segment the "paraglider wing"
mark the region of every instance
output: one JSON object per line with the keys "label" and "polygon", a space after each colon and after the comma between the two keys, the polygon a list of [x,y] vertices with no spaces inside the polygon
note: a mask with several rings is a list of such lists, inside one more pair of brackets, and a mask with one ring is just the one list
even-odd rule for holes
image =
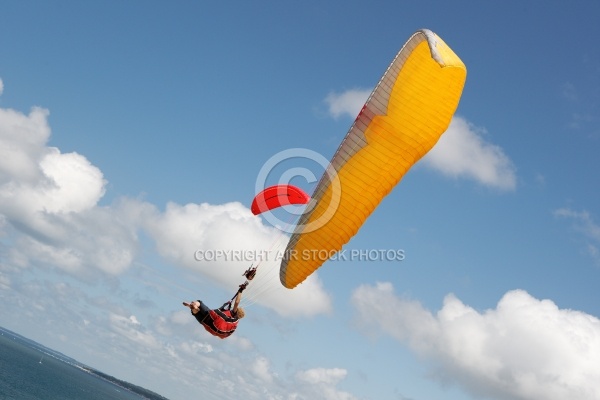
{"label": "paraglider wing", "polygon": [[330,257],[340,250],[358,231],[368,217],[411,167],[433,147],[447,128],[458,105],[466,77],[466,67],[456,54],[435,34],[428,30],[420,30],[413,35],[399,52],[370,96],[332,159],[326,172],[319,182],[312,196],[311,206],[300,218],[287,246],[280,270],[280,280],[285,287],[292,288],[302,282],[317,269]]}
{"label": "paraglider wing", "polygon": [[251,210],[254,215],[279,207],[295,204],[307,204],[311,198],[304,191],[297,187],[289,184],[285,185],[282,184],[269,187],[260,192],[254,199],[251,206]]}

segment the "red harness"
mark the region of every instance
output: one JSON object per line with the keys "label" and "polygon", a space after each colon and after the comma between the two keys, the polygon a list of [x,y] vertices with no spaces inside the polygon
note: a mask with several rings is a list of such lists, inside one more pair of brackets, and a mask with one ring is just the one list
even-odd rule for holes
{"label": "red harness", "polygon": [[222,339],[229,337],[236,329],[239,321],[237,317],[232,316],[230,308],[230,303],[226,303],[220,308],[214,310],[210,310],[208,315],[203,319],[202,324],[209,333]]}

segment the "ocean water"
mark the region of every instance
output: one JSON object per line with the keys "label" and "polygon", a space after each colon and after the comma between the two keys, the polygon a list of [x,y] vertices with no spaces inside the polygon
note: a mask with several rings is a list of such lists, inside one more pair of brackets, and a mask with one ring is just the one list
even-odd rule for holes
{"label": "ocean water", "polygon": [[84,370],[85,366],[65,356],[5,330],[0,329],[0,400],[36,400],[41,399],[56,400],[138,400],[146,398]]}

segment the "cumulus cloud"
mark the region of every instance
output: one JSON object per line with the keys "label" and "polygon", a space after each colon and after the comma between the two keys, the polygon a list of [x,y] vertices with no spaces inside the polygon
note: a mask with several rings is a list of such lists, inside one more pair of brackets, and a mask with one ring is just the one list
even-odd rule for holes
{"label": "cumulus cloud", "polygon": [[277,251],[277,243],[283,249],[288,239],[280,230],[262,225],[261,219],[240,203],[234,202],[221,205],[199,204],[180,205],[173,203],[168,204],[164,213],[156,212],[152,215],[146,215],[143,224],[146,230],[155,241],[159,252],[166,260],[202,274],[224,287],[232,288],[240,284],[241,275],[255,259],[259,266],[259,272],[245,293],[244,302],[252,301],[273,309],[281,315],[290,317],[297,316],[308,316],[329,312],[331,308],[331,298],[325,291],[317,275],[310,276],[302,285],[292,291],[286,289],[279,283]]}
{"label": "cumulus cloud", "polygon": [[558,308],[551,300],[538,300],[521,290],[509,291],[499,302],[496,308],[480,312],[464,304],[453,295],[446,296],[442,309],[434,314],[417,302],[397,297],[390,283],[380,283],[374,286],[364,285],[355,290],[351,299],[362,327],[391,336],[408,345],[416,352],[431,361],[438,377],[446,381],[457,383],[476,396],[503,399],[539,399],[558,400],[570,398],[583,400],[600,398],[600,373],[597,367],[600,363],[600,319],[582,312]]}
{"label": "cumulus cloud", "polygon": [[352,118],[356,117],[362,108],[369,96],[372,90],[370,89],[352,89],[340,93],[332,92],[324,99],[328,107],[328,111],[332,117],[337,118],[346,115]]}
{"label": "cumulus cloud", "polygon": [[123,210],[117,206],[113,208],[95,207],[80,213],[52,214],[40,212],[22,215],[12,214],[12,224],[20,230],[22,234],[16,234],[9,254],[11,263],[24,267],[32,266],[56,268],[81,278],[90,278],[99,272],[111,275],[117,275],[125,271],[131,265],[137,250],[137,234],[134,228],[124,222]]}
{"label": "cumulus cloud", "polygon": [[[248,261],[199,262],[194,256],[196,250],[208,249],[265,250],[276,244],[284,246],[288,236],[264,224],[239,202],[220,205],[169,203],[163,211],[150,203],[130,198],[122,198],[106,206],[99,205],[107,184],[100,169],[79,153],[65,153],[48,145],[50,134],[47,109],[35,108],[27,114],[0,108],[0,283],[0,318],[20,330],[36,332],[43,328],[45,344],[62,349],[67,342],[69,353],[104,371],[122,371],[120,378],[152,388],[170,388],[172,398],[188,398],[199,391],[209,395],[251,399],[286,398],[292,387],[298,398],[314,398],[322,392],[330,398],[352,398],[335,388],[344,376],[334,374],[316,383],[321,391],[294,377],[295,370],[287,380],[274,371],[270,360],[258,352],[251,340],[236,332],[226,343],[209,335],[185,312],[178,310],[165,317],[165,304],[151,309],[136,307],[130,300],[139,294],[150,297],[139,282],[127,282],[127,271],[136,270],[141,234],[150,238],[160,256],[174,266],[190,270],[227,289],[236,288]],[[260,302],[286,317],[308,315],[331,310],[331,301],[316,275],[292,292],[282,287],[274,264],[261,270],[243,297],[250,302]],[[111,297],[98,290],[98,276],[107,276],[111,286]],[[85,280],[73,287],[64,277],[64,273]],[[26,267],[43,273],[22,273]],[[41,312],[45,315],[42,321],[34,315]],[[143,282],[151,281],[154,277],[146,275]],[[45,299],[32,304],[30,299]]]}
{"label": "cumulus cloud", "polygon": [[[171,264],[198,272],[224,288],[236,288],[240,283],[241,273],[250,265],[248,259],[232,258],[201,262],[194,257],[198,250],[260,252],[272,248],[274,243],[285,244],[288,237],[274,228],[263,225],[261,219],[240,203],[229,203],[221,205],[169,203],[163,212],[150,203],[124,197],[107,206],[99,206],[107,184],[100,169],[78,153],[63,153],[57,148],[47,146],[51,131],[47,121],[49,111],[34,107],[28,115],[14,110],[0,108],[0,220],[3,231],[11,231],[11,246],[6,252],[11,268],[39,267],[57,269],[82,279],[93,280],[99,275],[117,276],[128,270],[136,259],[140,246],[138,235],[143,232],[152,238],[160,255]],[[267,306],[286,316],[307,316],[331,311],[331,300],[315,274],[295,291],[288,291],[279,284],[276,269],[278,262],[271,257],[271,264],[262,266],[247,298]],[[5,287],[11,281],[8,276],[2,280]]]}
{"label": "cumulus cloud", "polygon": [[442,136],[436,145],[423,159],[423,164],[447,176],[455,178],[468,178],[486,186],[503,190],[514,190],[516,186],[516,175],[514,165],[499,146],[487,142],[484,138],[485,131],[474,126],[463,118],[455,116],[448,129]]}
{"label": "cumulus cloud", "polygon": [[0,184],[4,185],[11,182],[25,184],[25,183],[34,184],[39,182],[43,175],[39,163],[46,150],[45,145],[50,135],[50,129],[47,123],[48,110],[36,107],[27,115],[14,110],[0,108]]}
{"label": "cumulus cloud", "polygon": [[[56,214],[60,213],[79,212],[93,208],[104,194],[106,183],[101,172],[84,157],[76,153],[63,154],[57,148],[45,146],[51,132],[46,121],[48,114],[45,110],[35,109],[27,116],[11,110],[0,110],[0,205],[3,210],[10,210],[4,214],[10,217],[33,220],[40,213]],[[34,221],[29,221],[28,225],[33,225]]]}
{"label": "cumulus cloud", "polygon": [[[166,317],[164,304],[154,308],[134,307],[131,299],[140,296],[145,300],[152,295],[143,284],[162,286],[161,296],[178,297],[157,275],[145,275],[142,282],[127,282],[139,266],[142,235],[151,239],[152,250],[174,267],[190,271],[227,290],[236,289],[249,262],[225,260],[199,261],[194,257],[197,250],[245,250],[253,252],[284,245],[289,238],[272,227],[266,226],[243,205],[235,202],[219,205],[169,203],[163,211],[151,203],[131,198],[119,198],[109,205],[100,205],[107,185],[101,170],[80,153],[62,153],[58,148],[47,146],[51,131],[47,121],[49,111],[34,107],[28,114],[0,108],[0,282],[0,317],[18,328],[28,325],[25,331],[36,331],[38,325],[46,327],[49,346],[56,338],[69,343],[69,350],[84,356],[100,369],[124,371],[124,379],[151,387],[173,387],[173,380],[178,382],[174,397],[187,398],[200,388],[210,394],[255,399],[286,397],[290,386],[298,383],[293,376],[287,381],[274,372],[270,360],[257,352],[253,342],[238,332],[224,344],[201,329],[188,313],[179,310]],[[286,317],[306,316],[331,311],[331,300],[316,274],[292,292],[279,284],[277,259],[260,267],[258,275],[245,293],[244,300],[247,304],[260,303]],[[110,285],[111,295],[98,294],[98,277]],[[328,393],[337,393],[336,380],[318,383]],[[64,283],[65,274],[84,280],[76,286]],[[315,398],[305,393],[304,384],[297,387],[298,398]],[[34,312],[44,312],[44,320],[36,319]],[[43,273],[22,273],[27,268]],[[31,305],[31,299],[45,299]]]}
{"label": "cumulus cloud", "polygon": [[81,277],[91,276],[95,270],[110,274],[119,274],[131,264],[136,248],[136,230],[120,221],[125,217],[119,208],[104,208],[97,205],[104,194],[106,182],[101,171],[78,153],[61,153],[59,149],[46,146],[51,132],[47,122],[48,110],[34,107],[28,115],[9,109],[0,109],[0,212],[5,222],[21,234],[15,235],[9,256],[15,266],[42,265],[51,266]]}
{"label": "cumulus cloud", "polygon": [[[514,190],[516,186],[516,170],[513,163],[500,147],[485,140],[485,131],[476,127],[463,118],[455,116],[447,130],[436,145],[423,159],[422,163],[432,169],[452,178],[464,178],[471,179],[485,186],[505,190]],[[355,118],[370,95],[371,90],[354,89],[339,93],[330,93],[325,100],[330,115],[335,118],[345,115]]]}
{"label": "cumulus cloud", "polygon": [[[248,267],[246,260],[236,260],[224,253],[217,257],[217,251],[246,251],[250,254],[257,250],[268,248],[271,241],[277,239],[278,231],[262,225],[259,218],[253,215],[250,210],[239,203],[229,203],[221,205],[199,204],[180,205],[175,203],[169,203],[163,213],[156,212],[143,222],[144,227],[156,242],[158,251],[167,260],[203,273],[224,284],[231,284],[231,274],[226,265],[231,261],[236,264]],[[197,256],[198,251],[211,256]]]}

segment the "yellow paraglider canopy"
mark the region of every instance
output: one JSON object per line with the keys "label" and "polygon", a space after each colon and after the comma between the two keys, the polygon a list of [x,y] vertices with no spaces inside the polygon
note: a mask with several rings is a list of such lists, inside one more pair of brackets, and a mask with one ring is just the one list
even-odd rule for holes
{"label": "yellow paraglider canopy", "polygon": [[300,218],[287,246],[280,270],[280,280],[285,287],[292,288],[302,282],[328,259],[322,255],[332,256],[355,235],[368,217],[411,167],[433,147],[447,128],[458,105],[466,77],[466,67],[456,54],[435,34],[428,30],[420,30],[413,35],[399,52],[368,99],[331,161],[329,167],[317,186],[307,210]]}

